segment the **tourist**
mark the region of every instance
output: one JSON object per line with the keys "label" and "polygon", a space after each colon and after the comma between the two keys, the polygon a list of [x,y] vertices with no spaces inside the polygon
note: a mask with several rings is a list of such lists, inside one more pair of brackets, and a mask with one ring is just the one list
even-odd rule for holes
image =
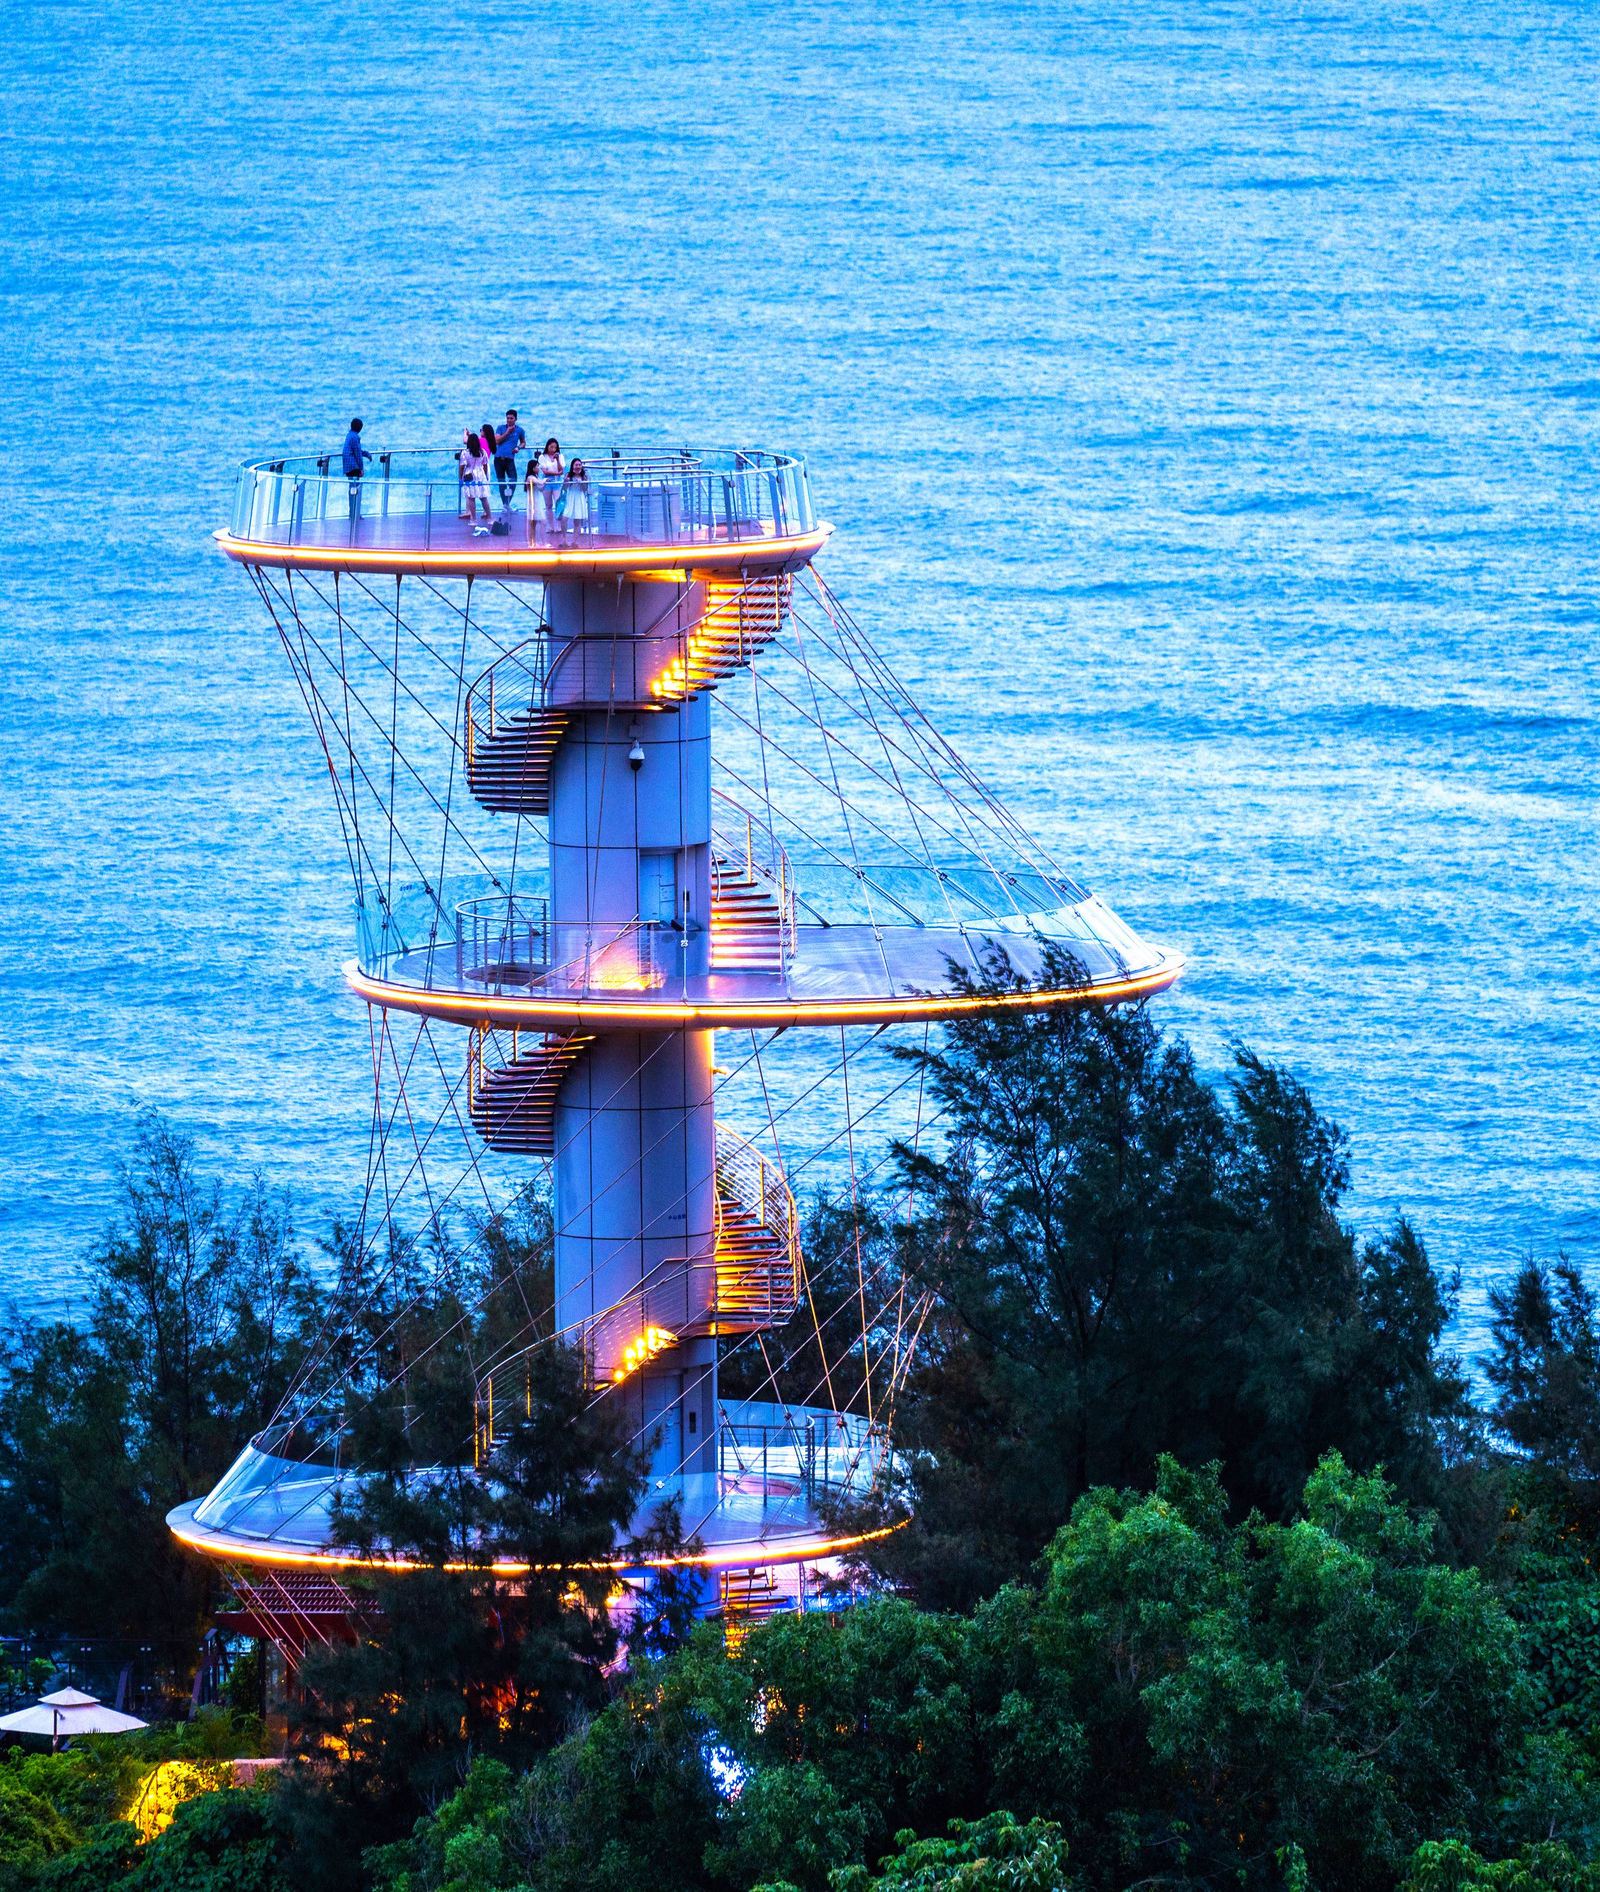
{"label": "tourist", "polygon": [[[462,519],[473,522],[473,537],[488,535],[492,516],[490,489],[491,457],[483,442],[481,433],[469,430],[464,435],[464,444],[457,455],[461,484]],[[476,508],[478,501],[482,503],[482,524],[478,526]]]}
{"label": "tourist", "polygon": [[373,456],[362,447],[361,436],[364,422],[358,417],[352,419],[342,450],[342,464],[344,475],[353,481],[363,478],[366,462]]}
{"label": "tourist", "polygon": [[570,536],[586,534],[589,528],[589,499],[587,470],[581,459],[574,457],[567,471],[558,507],[564,533]]}
{"label": "tourist", "polygon": [[504,427],[499,432],[494,447],[494,471],[497,477],[503,507],[509,511],[515,490],[517,477],[516,454],[526,446],[526,436],[518,420],[517,409],[507,408]]}
{"label": "tourist", "polygon": [[558,440],[550,436],[541,453],[529,464],[528,491],[532,542],[537,543],[547,537],[554,522],[557,491],[566,470]]}

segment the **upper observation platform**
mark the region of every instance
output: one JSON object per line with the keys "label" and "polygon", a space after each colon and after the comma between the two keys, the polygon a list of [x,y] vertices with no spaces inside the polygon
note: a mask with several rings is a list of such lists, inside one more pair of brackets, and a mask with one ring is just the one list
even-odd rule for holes
{"label": "upper observation platform", "polygon": [[238,474],[231,525],[215,535],[223,551],[241,563],[301,569],[519,578],[582,577],[679,570],[767,573],[798,569],[810,560],[832,529],[815,517],[805,463],[798,457],[761,448],[608,449],[571,455],[561,475],[531,479],[527,455],[514,459],[515,470],[472,486],[448,449],[375,451],[362,479],[343,476],[338,455],[286,457],[247,464]]}

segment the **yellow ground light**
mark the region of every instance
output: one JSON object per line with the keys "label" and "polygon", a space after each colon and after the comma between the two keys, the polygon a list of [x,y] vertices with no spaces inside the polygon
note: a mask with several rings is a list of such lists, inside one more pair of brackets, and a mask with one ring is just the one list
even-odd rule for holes
{"label": "yellow ground light", "polygon": [[170,1827],[178,1806],[198,1795],[227,1787],[233,1783],[233,1769],[228,1761],[167,1760],[157,1764],[141,1781],[133,1802],[125,1817],[135,1825],[142,1843],[153,1839]]}

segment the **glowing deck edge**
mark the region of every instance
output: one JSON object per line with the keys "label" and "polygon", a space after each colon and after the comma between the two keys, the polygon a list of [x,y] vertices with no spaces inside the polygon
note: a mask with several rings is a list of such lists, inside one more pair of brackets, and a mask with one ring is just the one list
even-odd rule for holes
{"label": "glowing deck edge", "polygon": [[293,569],[338,570],[358,569],[400,574],[434,574],[515,578],[554,575],[646,575],[662,568],[737,569],[754,565],[786,569],[807,564],[832,534],[833,527],[825,522],[806,534],[782,538],[740,540],[723,543],[648,545],[580,550],[547,547],[441,550],[418,548],[309,545],[288,546],[237,538],[225,527],[212,536],[226,556],[238,563]]}
{"label": "glowing deck edge", "polygon": [[[721,1545],[715,1551],[655,1558],[618,1558],[548,1567],[556,1569],[630,1571],[650,1568],[691,1567],[713,1569],[785,1564],[834,1555],[886,1538],[909,1522],[901,1519],[868,1531],[835,1536],[801,1533],[764,1538],[753,1537]],[[403,1572],[430,1567],[411,1559],[396,1557],[365,1557],[353,1552],[276,1549],[194,1525],[191,1505],[184,1505],[169,1513],[165,1523],[174,1537],[192,1551],[233,1563],[305,1570]],[[524,1562],[497,1561],[490,1564],[447,1563],[441,1567],[449,1573],[477,1573],[509,1578],[529,1575],[536,1567]]]}
{"label": "glowing deck edge", "polygon": [[907,1022],[1006,1010],[1034,1010],[1145,997],[1168,989],[1184,971],[1186,962],[1180,954],[1164,951],[1159,964],[1143,973],[1071,987],[977,994],[878,996],[859,1000],[817,1001],[783,1000],[670,1001],[522,1000],[457,993],[427,992],[370,977],[352,959],[343,968],[348,987],[367,1003],[386,1009],[463,1024],[491,1023],[538,1028],[548,1024],[675,1028],[699,1024],[714,1027],[866,1024]]}

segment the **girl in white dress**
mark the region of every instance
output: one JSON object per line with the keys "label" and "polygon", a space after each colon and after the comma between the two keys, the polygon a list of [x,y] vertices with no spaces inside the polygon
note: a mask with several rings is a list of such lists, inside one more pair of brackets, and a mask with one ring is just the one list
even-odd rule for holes
{"label": "girl in white dress", "polygon": [[589,531],[590,508],[587,470],[581,459],[575,457],[567,471],[560,502],[561,521],[565,533],[570,536],[582,536]]}
{"label": "girl in white dress", "polygon": [[484,536],[489,532],[492,515],[490,493],[491,457],[485,449],[479,432],[468,431],[464,436],[464,445],[457,455],[461,481],[462,518],[476,522],[476,504],[481,501],[483,524],[473,524],[473,536]]}
{"label": "girl in white dress", "polygon": [[554,520],[557,500],[565,468],[558,440],[551,436],[546,442],[543,450],[530,464],[527,479],[529,511],[534,544],[547,539]]}

